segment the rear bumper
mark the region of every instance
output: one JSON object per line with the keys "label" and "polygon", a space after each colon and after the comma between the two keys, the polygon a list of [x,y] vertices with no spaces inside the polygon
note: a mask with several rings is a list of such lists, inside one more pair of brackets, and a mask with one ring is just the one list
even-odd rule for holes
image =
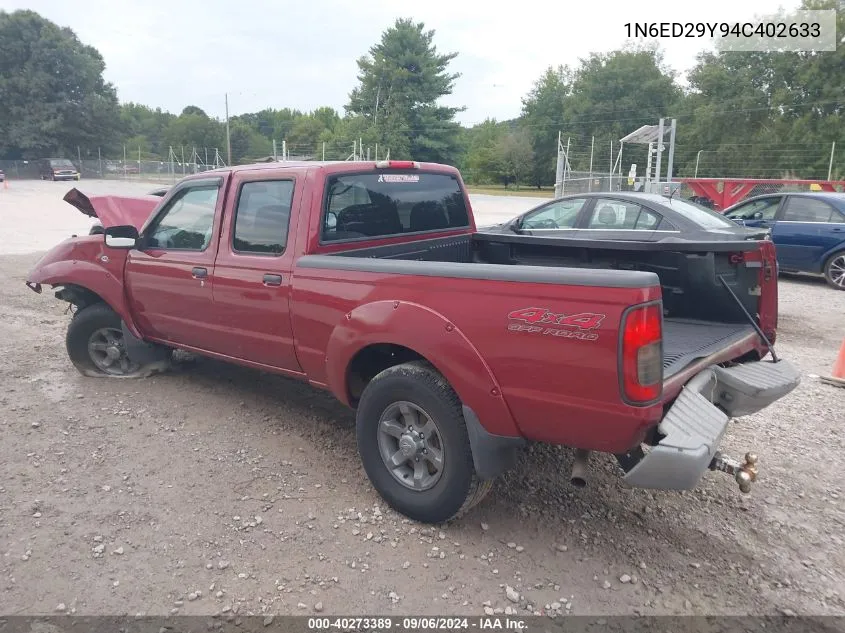
{"label": "rear bumper", "polygon": [[785,360],[776,363],[765,361],[751,362],[728,368],[713,366],[699,372],[686,384],[658,426],[658,431],[664,437],[625,473],[624,480],[633,487],[669,490],[688,490],[694,488],[708,469],[712,469],[722,439],[731,418],[751,414],[764,409],[796,388],[800,382],[800,374],[796,368]]}

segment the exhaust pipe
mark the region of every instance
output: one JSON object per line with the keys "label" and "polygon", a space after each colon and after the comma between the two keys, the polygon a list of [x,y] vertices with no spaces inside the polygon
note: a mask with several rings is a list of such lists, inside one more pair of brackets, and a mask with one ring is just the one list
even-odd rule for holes
{"label": "exhaust pipe", "polygon": [[575,457],[570,478],[570,484],[577,488],[584,488],[587,484],[587,480],[588,462],[590,454],[589,450],[578,449],[575,453]]}

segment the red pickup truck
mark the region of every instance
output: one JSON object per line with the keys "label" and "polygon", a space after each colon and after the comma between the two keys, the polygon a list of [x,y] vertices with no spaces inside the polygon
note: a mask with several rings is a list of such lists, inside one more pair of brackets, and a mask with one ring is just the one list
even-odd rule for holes
{"label": "red pickup truck", "polygon": [[415,520],[437,523],[459,516],[478,502],[527,442],[544,442],[576,448],[571,483],[584,486],[590,450],[615,454],[626,482],[635,487],[680,490],[693,488],[708,469],[731,473],[745,493],[757,475],[755,455],[732,461],[717,450],[731,418],[759,411],[797,387],[800,373],[773,350],[777,324],[777,279],[774,247],[769,241],[700,243],[675,240],[651,243],[551,239],[478,233],[460,173],[449,166],[403,161],[275,163],[220,169],[183,179],[161,198],[89,198],[74,189],[65,199],[103,222],[104,234],[73,237],[52,248],[29,273],[27,285],[40,294],[43,284],[58,288],[55,296],[76,306],[65,340],[71,361],[85,375],[139,376],[166,367],[172,350],[177,348],[310,382],[356,410],[358,450],[369,480],[391,506]]}

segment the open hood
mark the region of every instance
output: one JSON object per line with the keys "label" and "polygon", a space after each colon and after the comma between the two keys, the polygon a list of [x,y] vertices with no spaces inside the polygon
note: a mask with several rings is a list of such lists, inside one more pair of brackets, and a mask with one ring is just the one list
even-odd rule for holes
{"label": "open hood", "polygon": [[97,217],[105,228],[120,225],[133,225],[140,230],[162,198],[156,195],[130,196],[105,195],[101,196],[87,196],[74,187],[62,198],[67,202],[89,217]]}

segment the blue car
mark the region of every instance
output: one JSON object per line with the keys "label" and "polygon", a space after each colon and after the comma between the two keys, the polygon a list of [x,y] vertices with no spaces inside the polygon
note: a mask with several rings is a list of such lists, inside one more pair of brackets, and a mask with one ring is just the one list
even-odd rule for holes
{"label": "blue car", "polygon": [[807,192],[803,193],[779,193],[756,196],[745,200],[725,210],[724,215],[739,224],[749,227],[769,228],[771,232],[771,239],[776,246],[779,270],[783,272],[796,272],[822,274],[830,286],[839,290],[845,290],[845,193]]}

